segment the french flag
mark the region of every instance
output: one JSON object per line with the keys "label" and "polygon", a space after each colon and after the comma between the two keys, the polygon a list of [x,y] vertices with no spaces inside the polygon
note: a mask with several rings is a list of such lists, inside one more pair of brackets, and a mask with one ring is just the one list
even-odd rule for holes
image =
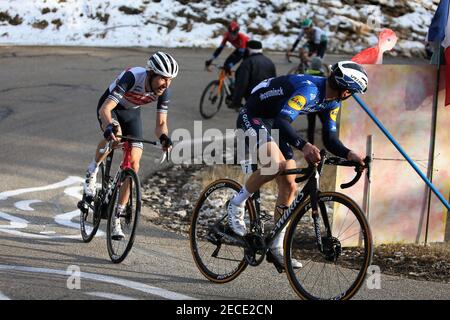
{"label": "french flag", "polygon": [[441,43],[441,45],[445,50],[446,72],[446,87],[445,104],[446,106],[450,104],[450,33],[449,12],[449,0],[441,0],[439,4],[435,14],[431,22],[428,33],[427,42],[436,42]]}

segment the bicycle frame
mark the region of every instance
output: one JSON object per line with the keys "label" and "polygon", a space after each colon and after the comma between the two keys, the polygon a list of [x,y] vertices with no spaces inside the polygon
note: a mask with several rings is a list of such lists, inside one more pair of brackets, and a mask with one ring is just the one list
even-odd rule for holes
{"label": "bicycle frame", "polygon": [[[318,184],[319,186],[319,179],[321,172],[321,168],[319,169],[314,169],[314,174],[305,185],[302,190],[298,192],[295,198],[289,207],[284,212],[270,232],[265,238],[266,247],[270,247],[275,238],[280,232],[284,228],[286,227],[297,208],[301,205],[309,194],[311,198],[311,204],[313,211],[314,228],[317,240],[319,250],[322,250],[321,232],[319,222],[319,214],[317,208],[317,195],[319,191]],[[330,231],[328,217],[321,217],[324,219],[324,223],[327,228],[327,232],[331,237]],[[255,205],[257,221],[258,224],[260,220],[260,211]],[[256,201],[260,202],[259,196],[258,194]]]}
{"label": "bicycle frame", "polygon": [[[124,141],[126,142],[120,143],[113,147],[111,152],[108,155],[105,160],[105,179],[107,182],[105,186],[102,186],[107,189],[105,189],[101,198],[101,202],[107,205],[111,199],[112,194],[113,192],[113,188],[116,184],[123,170],[131,168],[131,154],[132,146],[129,141]],[[114,149],[118,149],[118,148],[122,147],[123,151],[123,156],[122,161],[116,174],[114,178],[115,179],[111,179],[110,173],[114,151]]]}
{"label": "bicycle frame", "polygon": [[[301,191],[299,191],[291,204],[283,213],[270,232],[265,238],[265,242],[267,249],[271,245],[275,238],[283,228],[285,228],[289,222],[293,214],[309,195],[311,199],[311,202],[306,209],[312,209],[312,215],[314,227],[314,230],[319,251],[323,252],[323,246],[320,226],[318,205],[319,183],[321,173],[327,159],[325,151],[321,150],[321,160],[317,167],[313,167],[311,174],[308,175],[307,182]],[[258,190],[251,199],[254,200],[254,205],[256,214],[256,218],[255,222],[256,226],[252,225],[252,229],[261,225],[260,194]],[[323,223],[326,229],[327,238],[332,236],[330,224],[326,210],[321,210]],[[358,181],[363,171],[357,171],[357,174],[351,182],[347,183],[341,184],[341,188],[348,188]],[[370,157],[366,157],[365,162],[368,173],[368,177],[370,177]],[[336,160],[327,163],[332,165]],[[350,165],[342,163],[340,165],[348,166]],[[302,179],[295,182],[305,181]]]}
{"label": "bicycle frame", "polygon": [[221,68],[219,74],[219,79],[218,77],[219,84],[217,88],[217,95],[220,95],[222,91],[223,87],[225,89],[225,93],[228,95],[232,94],[231,93],[231,90],[228,83],[224,80],[227,78],[231,78],[231,76],[228,76],[225,71],[225,70]]}

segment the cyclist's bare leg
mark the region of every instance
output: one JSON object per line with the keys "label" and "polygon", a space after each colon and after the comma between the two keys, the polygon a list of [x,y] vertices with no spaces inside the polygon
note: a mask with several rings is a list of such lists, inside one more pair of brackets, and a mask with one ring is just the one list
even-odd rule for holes
{"label": "cyclist's bare leg", "polygon": [[[143,149],[136,147],[132,147],[131,154],[131,166],[133,170],[137,173],[138,173],[139,169],[139,165],[141,157],[142,157]],[[130,193],[130,181],[126,180],[124,184],[121,187],[119,197],[119,204],[123,207],[125,207],[128,201],[128,200]]]}
{"label": "cyclist's bare leg", "polygon": [[[260,160],[262,154],[266,159],[270,158],[270,162],[264,166],[266,170],[258,169],[249,177],[245,185],[246,188],[249,193],[253,193],[260,189],[264,184],[274,179],[278,175],[279,171],[283,171],[286,165],[286,161],[278,146],[275,142],[271,141],[260,146],[258,151],[260,155]],[[276,168],[276,170],[267,170],[267,166],[272,168]]]}
{"label": "cyclist's bare leg", "polygon": [[[277,176],[276,180],[278,188],[278,197],[276,202],[276,206],[282,205],[285,206],[290,206],[296,195],[297,187],[295,180],[296,176],[294,175],[287,175],[285,176]],[[295,160],[291,159],[286,161],[286,165],[285,169],[292,169],[296,168],[296,164]],[[275,222],[281,217],[277,210],[275,210],[274,216]]]}
{"label": "cyclist's bare leg", "polygon": [[[104,139],[100,141],[97,147],[95,155],[95,161],[97,164],[97,165],[103,161],[108,155],[110,152],[110,151],[102,153],[100,153],[100,150],[105,148],[106,145],[108,141]],[[122,131],[120,126],[117,126],[117,135],[122,135]],[[104,131],[106,127],[104,124],[103,124],[102,125]]]}

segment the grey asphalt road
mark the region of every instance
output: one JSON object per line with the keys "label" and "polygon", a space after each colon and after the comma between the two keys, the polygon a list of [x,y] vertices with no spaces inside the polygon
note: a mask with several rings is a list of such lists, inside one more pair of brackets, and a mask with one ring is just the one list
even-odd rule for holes
{"label": "grey asphalt road", "polygon": [[[209,282],[198,271],[191,256],[188,239],[161,229],[142,219],[133,251],[121,265],[111,264],[107,253],[105,237],[100,234],[89,244],[82,243],[79,237],[76,203],[81,189],[81,179],[100,137],[95,111],[98,99],[112,79],[126,67],[144,65],[150,49],[59,47],[0,47],[0,283],[0,299],[191,299],[297,299],[284,274],[278,274],[272,266],[266,263],[257,268],[247,268],[239,278],[226,285],[216,285]],[[203,63],[210,55],[212,50],[190,49],[169,49],[181,65],[180,75],[173,83],[173,94],[169,120],[170,128],[185,128],[192,133],[194,121],[201,120],[198,110],[198,103],[202,89],[215,75],[203,71]],[[450,284],[419,281],[381,275],[381,289],[362,288],[355,298],[360,299],[449,299]],[[233,128],[236,116],[235,112],[224,108],[219,116],[202,123],[203,128]],[[160,154],[158,150],[148,147],[145,152],[141,165],[143,177],[164,168],[154,163]],[[153,139],[154,105],[143,109],[146,138]],[[293,66],[286,63],[282,54],[269,53],[277,66],[279,75]],[[330,62],[338,60],[339,56],[330,56]],[[300,122],[297,127],[304,128],[306,124]],[[103,223],[100,230],[106,230]]]}

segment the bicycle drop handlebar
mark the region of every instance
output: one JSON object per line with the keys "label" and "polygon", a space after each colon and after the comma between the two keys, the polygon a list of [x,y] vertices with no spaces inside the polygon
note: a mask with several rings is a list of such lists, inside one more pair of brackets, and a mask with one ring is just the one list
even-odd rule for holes
{"label": "bicycle drop handlebar", "polygon": [[363,167],[360,163],[354,161],[350,161],[339,157],[334,157],[328,156],[326,150],[321,150],[321,162],[317,165],[310,165],[306,168],[301,168],[289,169],[284,171],[279,174],[282,175],[293,175],[291,174],[302,175],[296,178],[294,182],[299,183],[308,180],[318,170],[320,171],[324,164],[327,165],[334,165],[341,166],[354,167],[356,174],[354,178],[350,182],[341,184],[340,187],[343,189],[348,188],[352,186],[358,182],[361,177],[364,170],[367,169],[367,175],[370,182],[370,171],[371,157],[367,156],[363,161],[365,163]]}
{"label": "bicycle drop handlebar", "polygon": [[[123,142],[125,141],[134,142],[138,142],[150,144],[156,146],[161,146],[160,142],[141,139],[129,136],[116,135],[116,137],[122,139],[122,141],[115,147],[113,148],[120,147]],[[103,154],[109,151],[112,147],[112,141],[110,141],[106,144],[105,148],[99,150],[100,153]],[[169,161],[169,158],[168,151],[165,152],[164,151],[159,161],[161,165],[165,160]]]}
{"label": "bicycle drop handlebar", "polygon": [[126,141],[134,142],[138,142],[150,144],[154,145],[156,146],[161,144],[159,142],[142,139],[135,138],[130,136],[126,136],[118,135],[115,137],[117,137]]}

